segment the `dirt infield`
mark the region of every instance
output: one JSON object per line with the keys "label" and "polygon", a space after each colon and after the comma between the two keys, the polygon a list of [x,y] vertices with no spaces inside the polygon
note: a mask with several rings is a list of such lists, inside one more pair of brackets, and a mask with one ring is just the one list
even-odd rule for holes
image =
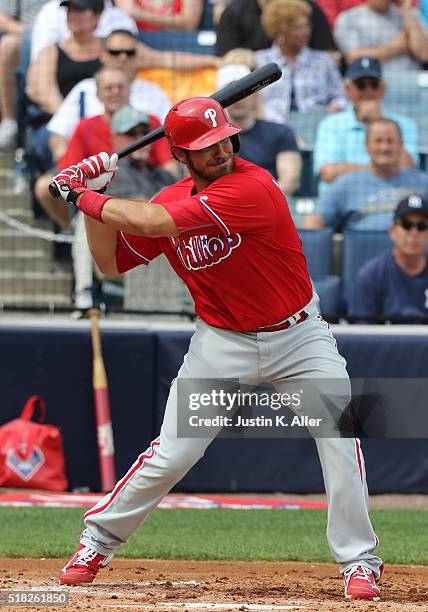
{"label": "dirt infield", "polygon": [[337,572],[337,566],[330,564],[235,562],[160,561],[146,560],[115,560],[99,574],[95,583],[87,587],[56,587],[56,576],[65,561],[49,559],[4,559],[0,560],[0,590],[25,589],[59,590],[69,593],[70,603],[67,608],[54,606],[34,607],[5,606],[1,609],[20,612],[26,609],[54,612],[66,610],[105,610],[153,612],[205,612],[209,610],[250,612],[255,611],[298,610],[314,612],[359,611],[377,610],[387,612],[428,611],[428,567],[390,565],[382,579],[382,601],[378,603],[370,602],[347,602],[342,595],[342,581]]}

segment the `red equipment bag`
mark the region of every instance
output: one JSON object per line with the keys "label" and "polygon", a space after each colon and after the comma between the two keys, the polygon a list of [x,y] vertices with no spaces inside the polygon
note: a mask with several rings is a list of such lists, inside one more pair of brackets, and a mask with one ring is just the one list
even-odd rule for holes
{"label": "red equipment bag", "polygon": [[[0,427],[0,487],[42,489],[56,491],[65,491],[69,487],[65,473],[65,463],[61,431],[53,425],[44,424],[46,413],[46,407],[43,399],[38,396],[32,396],[27,401],[19,418],[13,420]],[[32,419],[37,405],[39,409],[39,422],[32,422]]]}

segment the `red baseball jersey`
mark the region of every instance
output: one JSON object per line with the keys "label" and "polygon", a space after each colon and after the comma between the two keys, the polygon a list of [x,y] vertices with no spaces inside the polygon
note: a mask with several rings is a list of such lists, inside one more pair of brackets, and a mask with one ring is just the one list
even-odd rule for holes
{"label": "red baseball jersey", "polygon": [[196,314],[209,325],[244,332],[282,321],[303,308],[312,298],[312,288],[300,239],[290,213],[285,197],[267,171],[249,162],[235,158],[234,171],[214,181],[205,189],[195,194],[193,179],[187,178],[165,189],[155,197],[156,203],[164,206],[174,220],[180,233],[177,237],[155,239],[119,232],[116,259],[119,271],[123,272],[143,263],[147,264],[161,253],[165,254],[174,269],[188,287],[195,303]]}

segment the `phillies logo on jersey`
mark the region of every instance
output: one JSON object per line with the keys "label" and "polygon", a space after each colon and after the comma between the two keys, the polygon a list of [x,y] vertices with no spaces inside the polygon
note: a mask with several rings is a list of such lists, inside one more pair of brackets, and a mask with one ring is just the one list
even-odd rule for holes
{"label": "phillies logo on jersey", "polygon": [[219,236],[195,235],[187,238],[179,237],[180,238],[171,237],[170,240],[183,266],[188,270],[197,270],[215,265],[231,255],[232,251],[241,244],[241,237],[238,233],[228,236],[219,235]]}

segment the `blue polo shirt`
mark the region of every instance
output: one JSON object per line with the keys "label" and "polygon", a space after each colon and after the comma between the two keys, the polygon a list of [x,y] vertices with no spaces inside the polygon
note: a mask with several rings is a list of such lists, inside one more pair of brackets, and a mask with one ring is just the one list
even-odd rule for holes
{"label": "blue polo shirt", "polygon": [[[357,120],[353,106],[349,104],[346,110],[328,115],[319,123],[314,148],[314,175],[318,175],[322,166],[327,163],[344,162],[367,164],[371,161],[365,146],[366,127]],[[418,151],[418,132],[416,123],[410,118],[384,110],[384,116],[397,122],[401,128],[404,145],[407,151],[413,158],[418,167],[419,162]],[[321,194],[329,184],[321,180],[317,188]]]}
{"label": "blue polo shirt", "polygon": [[353,316],[397,316],[420,317],[428,316],[428,264],[420,274],[411,277],[398,266],[391,251],[387,251],[368,261],[359,271],[353,292],[349,312]]}

